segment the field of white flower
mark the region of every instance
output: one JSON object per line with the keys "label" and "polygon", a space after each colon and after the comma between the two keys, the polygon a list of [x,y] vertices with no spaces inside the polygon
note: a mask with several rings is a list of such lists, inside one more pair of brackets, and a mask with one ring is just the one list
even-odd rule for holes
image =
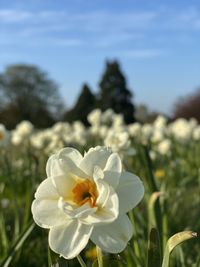
{"label": "field of white flower", "polygon": [[200,267],[200,246],[196,233],[200,232],[200,126],[195,119],[186,120],[181,118],[169,123],[166,118],[160,116],[151,124],[144,124],[136,123],[125,125],[122,116],[110,110],[103,112],[97,109],[87,116],[91,126],[86,128],[82,123],[78,121],[71,124],[64,122],[57,123],[51,128],[37,131],[29,121],[23,121],[12,131],[8,131],[4,126],[0,124],[0,267],[11,266],[28,267],[39,266],[80,266],[159,267]]}

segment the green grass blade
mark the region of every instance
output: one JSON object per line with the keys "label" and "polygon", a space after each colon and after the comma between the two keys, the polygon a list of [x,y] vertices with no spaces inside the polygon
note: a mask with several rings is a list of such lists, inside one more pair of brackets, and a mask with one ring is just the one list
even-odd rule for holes
{"label": "green grass blade", "polygon": [[28,237],[31,233],[35,226],[35,223],[32,222],[32,223],[28,225],[26,229],[24,231],[19,237],[16,241],[10,252],[6,257],[1,264],[2,267],[8,267],[13,258],[15,254],[22,246],[24,242]]}
{"label": "green grass blade", "polygon": [[152,228],[150,232],[150,235],[148,245],[148,250],[147,265],[145,266],[150,267],[161,267],[161,259],[160,244],[159,235],[158,231],[154,228]]}

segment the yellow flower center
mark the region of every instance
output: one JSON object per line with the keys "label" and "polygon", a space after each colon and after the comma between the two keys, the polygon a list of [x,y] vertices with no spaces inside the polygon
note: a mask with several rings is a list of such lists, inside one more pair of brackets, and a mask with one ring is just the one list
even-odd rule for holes
{"label": "yellow flower center", "polygon": [[1,131],[0,133],[0,140],[3,140],[4,136],[4,135]]}
{"label": "yellow flower center", "polygon": [[95,183],[92,181],[88,179],[85,180],[80,182],[77,182],[73,189],[72,188],[73,196],[73,201],[80,206],[81,206],[87,202],[89,202],[89,203],[91,207],[95,207],[96,205],[96,200],[98,195]]}
{"label": "yellow flower center", "polygon": [[155,173],[155,176],[159,179],[163,179],[165,176],[165,171],[162,169],[157,169]]}

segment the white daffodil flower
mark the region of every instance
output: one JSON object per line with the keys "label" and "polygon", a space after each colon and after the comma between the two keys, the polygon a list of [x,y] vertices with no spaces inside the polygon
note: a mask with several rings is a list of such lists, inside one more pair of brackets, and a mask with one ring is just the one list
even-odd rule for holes
{"label": "white daffodil flower", "polygon": [[66,259],[70,259],[76,257],[85,247],[90,239],[103,250],[110,253],[118,253],[123,251],[132,236],[132,225],[126,213],[137,205],[142,199],[144,192],[144,188],[140,179],[133,174],[122,170],[122,163],[117,153],[113,153],[110,149],[103,147],[96,147],[90,149],[83,157],[76,149],[70,148],[64,148],[58,153],[51,156],[48,161],[46,166],[47,178],[39,186],[35,194],[35,199],[32,204],[32,212],[35,222],[41,227],[50,229],[49,234],[49,244],[52,250],[58,253]]}

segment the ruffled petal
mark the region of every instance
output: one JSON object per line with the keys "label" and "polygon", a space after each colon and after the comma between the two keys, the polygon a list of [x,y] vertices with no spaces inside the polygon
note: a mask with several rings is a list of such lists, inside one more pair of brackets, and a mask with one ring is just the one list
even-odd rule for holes
{"label": "ruffled petal", "polygon": [[67,202],[65,202],[63,198],[60,198],[58,204],[59,208],[68,216],[72,219],[79,218],[84,218],[91,214],[95,213],[97,209],[97,207],[91,208],[89,204],[90,203],[85,203],[85,204],[79,207],[78,207]]}
{"label": "ruffled petal", "polygon": [[48,159],[46,169],[47,175],[48,177],[52,177],[62,175],[66,173],[71,173],[81,178],[87,178],[87,176],[79,167],[79,165],[82,160],[82,156],[76,149],[68,147],[63,149],[58,153],[54,155],[53,155]]}
{"label": "ruffled petal", "polygon": [[123,215],[120,217],[112,223],[100,226],[95,227],[91,236],[91,240],[104,251],[110,253],[118,253],[122,252],[125,248],[129,240],[131,239],[132,235],[132,225],[127,215]]}
{"label": "ruffled petal", "polygon": [[83,157],[82,156],[79,151],[71,147],[67,147],[62,149],[61,150],[59,153],[59,158],[65,158],[65,156],[68,160],[70,158],[72,161],[73,162],[78,166],[80,163]]}
{"label": "ruffled petal", "polygon": [[93,229],[93,227],[89,225],[86,225],[82,224],[77,220],[73,220],[65,224],[51,228],[49,234],[49,244],[51,249],[62,256],[67,259],[71,259],[75,257],[84,249],[87,244]]}
{"label": "ruffled petal", "polygon": [[105,167],[103,173],[104,171],[104,180],[110,185],[114,188],[116,188],[119,182],[122,170],[122,165],[121,160],[118,154],[117,153],[113,153],[108,159]]}
{"label": "ruffled petal", "polygon": [[111,187],[103,181],[99,180],[101,181],[98,181],[98,188],[99,196],[96,203],[97,208],[96,212],[90,215],[81,221],[85,222],[83,223],[92,224],[103,224],[113,222],[118,217],[119,211],[119,202],[118,197],[113,188]]}
{"label": "ruffled petal", "polygon": [[144,195],[144,187],[142,182],[140,179],[140,178],[133,174],[128,172],[123,172],[121,176],[119,184],[116,190],[117,195],[118,193],[119,201],[119,210],[120,214],[123,214],[127,212],[132,209],[140,202]]}
{"label": "ruffled petal", "polygon": [[49,178],[46,179],[39,185],[35,194],[35,198],[38,199],[59,199],[59,195],[54,185],[53,184],[51,179]]}
{"label": "ruffled petal", "polygon": [[63,224],[67,222],[68,218],[65,213],[61,211],[58,207],[58,201],[54,200],[44,199],[35,199],[32,204],[31,209],[35,222],[40,226],[44,228],[50,228],[50,227],[59,225]]}
{"label": "ruffled petal", "polygon": [[49,177],[61,175],[63,174],[63,171],[60,165],[59,158],[58,160],[58,156],[59,155],[55,154],[51,156],[50,156],[47,162],[46,167],[46,171],[47,177]]}
{"label": "ruffled petal", "polygon": [[94,169],[95,166],[99,166],[102,170],[105,168],[107,160],[112,153],[113,152],[109,149],[105,147],[103,147],[97,146],[99,147],[92,148],[85,154],[79,166],[88,176],[92,177]]}
{"label": "ruffled petal", "polygon": [[59,195],[60,196],[66,199],[68,199],[72,198],[72,189],[75,185],[76,184],[76,180],[74,178],[70,173],[66,173],[66,174],[51,177],[52,182],[57,191]]}

